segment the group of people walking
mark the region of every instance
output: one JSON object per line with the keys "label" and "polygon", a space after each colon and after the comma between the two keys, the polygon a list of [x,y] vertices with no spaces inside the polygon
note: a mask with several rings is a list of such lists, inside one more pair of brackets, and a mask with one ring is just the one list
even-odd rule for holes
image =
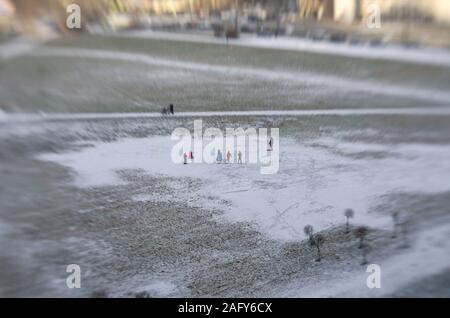
{"label": "group of people walking", "polygon": [[[217,153],[216,159],[216,163],[231,163],[232,153],[228,150],[225,157],[224,155],[223,157],[222,151],[219,149]],[[183,154],[183,163],[186,164],[188,163],[188,160],[193,160],[194,158],[193,153],[192,151],[188,151]],[[238,150],[237,155],[237,162],[238,164],[242,164],[242,152]]]}
{"label": "group of people walking", "polygon": [[162,115],[174,115],[174,108],[173,104],[170,104],[169,107],[163,107],[162,111],[161,112]]}
{"label": "group of people walking", "polygon": [[[216,159],[216,163],[231,163],[232,153],[228,150],[225,157],[223,155],[221,150],[219,149],[217,153]],[[237,163],[242,164],[242,155],[241,151],[238,151],[237,156]]]}

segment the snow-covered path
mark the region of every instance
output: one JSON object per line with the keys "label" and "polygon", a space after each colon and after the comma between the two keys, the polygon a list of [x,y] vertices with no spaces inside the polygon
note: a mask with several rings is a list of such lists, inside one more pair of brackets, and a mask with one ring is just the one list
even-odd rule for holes
{"label": "snow-covered path", "polygon": [[379,81],[355,79],[309,72],[293,72],[260,68],[217,65],[204,63],[183,61],[150,56],[145,54],[93,49],[77,48],[67,48],[56,47],[52,48],[40,48],[29,53],[34,56],[60,57],[79,58],[88,58],[106,60],[113,60],[135,62],[169,68],[182,69],[197,72],[211,72],[223,75],[229,75],[243,77],[250,77],[276,81],[283,80],[298,83],[313,85],[319,85],[323,87],[330,87],[351,92],[364,92],[368,94],[378,94],[382,95],[423,100],[428,102],[449,103],[450,99],[450,93],[447,91],[383,83]]}
{"label": "snow-covered path", "polygon": [[[296,117],[305,116],[321,116],[325,115],[336,116],[359,116],[382,115],[401,115],[424,116],[450,116],[450,107],[425,107],[421,108],[390,108],[368,109],[336,109],[314,110],[272,110],[250,111],[214,111],[192,112],[177,112],[171,117],[180,118],[190,118],[238,116],[292,116]],[[3,112],[0,112],[0,122],[23,122],[42,121],[49,120],[53,121],[103,119],[122,119],[145,118],[158,118],[163,117],[160,113],[150,112],[99,113],[41,113],[37,114],[23,113],[16,113],[12,114]]]}
{"label": "snow-covered path", "polygon": [[10,59],[25,54],[34,48],[37,44],[38,43],[34,40],[22,38],[18,38],[18,39],[13,40],[4,44],[0,45],[0,61]]}

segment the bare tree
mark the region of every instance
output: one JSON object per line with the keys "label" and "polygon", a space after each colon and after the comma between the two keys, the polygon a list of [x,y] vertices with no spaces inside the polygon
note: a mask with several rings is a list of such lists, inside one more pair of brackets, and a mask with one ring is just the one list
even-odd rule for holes
{"label": "bare tree", "polygon": [[321,261],[322,257],[320,247],[321,249],[321,247],[325,241],[325,237],[324,236],[320,234],[315,234],[313,238],[313,245],[316,247],[317,251],[317,256],[316,261]]}
{"label": "bare tree", "polygon": [[309,237],[310,246],[311,245],[313,245],[313,233],[314,231],[312,226],[311,225],[307,225],[304,227],[304,231],[305,235]]}
{"label": "bare tree", "polygon": [[360,248],[360,249],[364,247],[364,240],[368,233],[368,228],[364,226],[358,226],[354,231],[354,235],[360,240],[358,248]]}
{"label": "bare tree", "polygon": [[346,218],[346,233],[349,233],[350,232],[349,225],[349,219],[354,217],[354,211],[351,209],[346,209],[344,213],[344,214]]}

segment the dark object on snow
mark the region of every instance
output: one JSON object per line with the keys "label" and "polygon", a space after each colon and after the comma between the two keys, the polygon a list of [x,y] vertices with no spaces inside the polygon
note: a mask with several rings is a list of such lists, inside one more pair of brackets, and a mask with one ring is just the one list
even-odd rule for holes
{"label": "dark object on snow", "polygon": [[346,233],[349,233],[350,231],[349,219],[354,217],[354,211],[351,209],[346,209],[344,213],[344,214],[346,218]]}
{"label": "dark object on snow", "polygon": [[346,34],[340,33],[333,33],[332,35],[331,33],[329,40],[334,43],[343,43],[345,42],[347,38]]}
{"label": "dark object on snow", "polygon": [[172,114],[173,116],[174,112],[174,108],[173,104],[170,104],[169,109],[170,114]]}
{"label": "dark object on snow", "polygon": [[219,149],[217,153],[216,162],[218,163],[222,163],[223,158],[221,150]]}
{"label": "dark object on snow", "polygon": [[363,226],[358,226],[354,231],[354,235],[360,240],[359,243],[358,248],[361,249],[364,247],[364,240],[365,238],[368,234],[369,230],[367,227]]}
{"label": "dark object on snow", "polygon": [[142,291],[134,294],[135,298],[151,298],[151,295],[146,291]]}
{"label": "dark object on snow", "polygon": [[315,234],[313,238],[313,246],[315,246],[317,250],[317,257],[316,261],[321,261],[322,257],[321,251],[320,249],[324,242],[325,242],[325,238],[324,236],[320,234]]}
{"label": "dark object on snow", "polygon": [[311,225],[307,225],[304,227],[304,231],[305,235],[309,237],[309,242],[311,246],[314,246],[314,236],[313,238],[314,231],[312,226]]}
{"label": "dark object on snow", "polygon": [[271,136],[268,143],[268,147],[267,151],[272,151],[273,149],[273,143],[274,141],[272,137]]}

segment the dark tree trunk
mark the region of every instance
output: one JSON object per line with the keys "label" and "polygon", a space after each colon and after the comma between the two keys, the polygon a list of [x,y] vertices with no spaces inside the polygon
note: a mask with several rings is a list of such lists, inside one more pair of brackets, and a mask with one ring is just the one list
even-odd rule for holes
{"label": "dark tree trunk", "polygon": [[321,261],[321,253],[320,248],[317,244],[317,252],[318,256],[316,260],[317,261]]}

